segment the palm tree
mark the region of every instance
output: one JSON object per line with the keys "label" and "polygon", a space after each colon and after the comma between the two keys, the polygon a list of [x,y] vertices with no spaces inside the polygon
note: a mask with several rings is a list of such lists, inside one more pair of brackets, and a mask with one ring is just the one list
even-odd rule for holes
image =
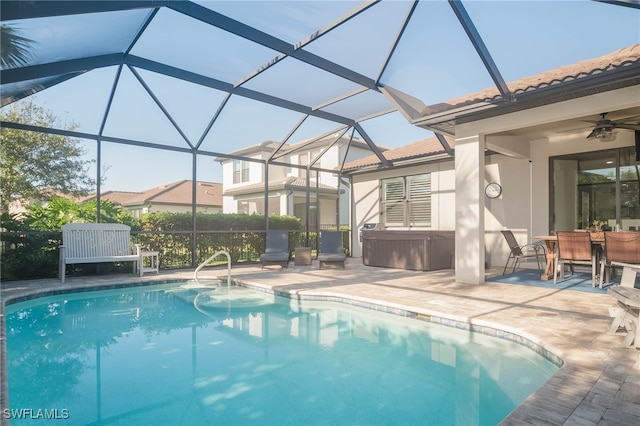
{"label": "palm tree", "polygon": [[0,24],[0,64],[3,69],[14,68],[26,65],[31,54],[31,45],[34,41],[19,35],[15,28],[13,28],[5,24]]}

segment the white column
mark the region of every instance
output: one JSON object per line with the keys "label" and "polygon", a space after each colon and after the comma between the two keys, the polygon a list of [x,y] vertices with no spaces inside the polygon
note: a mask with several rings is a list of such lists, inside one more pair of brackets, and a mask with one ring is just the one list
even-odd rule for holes
{"label": "white column", "polygon": [[485,166],[484,155],[484,138],[478,135],[456,139],[455,148],[455,191],[456,195],[455,208],[455,276],[457,282],[473,284],[480,284],[484,282],[485,249],[484,244],[484,170]]}

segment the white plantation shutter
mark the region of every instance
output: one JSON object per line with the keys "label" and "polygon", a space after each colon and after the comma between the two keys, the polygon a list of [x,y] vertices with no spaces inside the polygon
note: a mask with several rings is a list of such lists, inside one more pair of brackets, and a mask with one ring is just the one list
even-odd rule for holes
{"label": "white plantation shutter", "polygon": [[387,179],[381,181],[381,207],[383,215],[383,222],[385,226],[431,226],[431,177],[429,173],[425,174]]}
{"label": "white plantation shutter", "polygon": [[409,226],[431,226],[431,178],[430,174],[407,176],[408,202],[408,212]]}
{"label": "white plantation shutter", "polygon": [[405,183],[403,178],[394,178],[390,179],[382,180],[382,204],[385,226],[403,226],[405,214],[404,213]]}

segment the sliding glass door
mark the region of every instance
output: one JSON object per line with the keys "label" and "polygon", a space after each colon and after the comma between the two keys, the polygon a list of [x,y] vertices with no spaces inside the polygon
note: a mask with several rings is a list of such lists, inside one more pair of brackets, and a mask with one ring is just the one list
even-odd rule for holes
{"label": "sliding glass door", "polygon": [[622,229],[640,229],[640,201],[639,168],[640,162],[636,161],[635,147],[569,155],[551,158],[551,201],[551,231],[595,228],[614,229],[619,224]]}

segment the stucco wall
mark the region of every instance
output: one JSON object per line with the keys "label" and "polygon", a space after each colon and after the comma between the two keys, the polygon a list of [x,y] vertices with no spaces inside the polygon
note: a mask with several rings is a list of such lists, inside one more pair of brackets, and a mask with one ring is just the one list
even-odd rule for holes
{"label": "stucco wall", "polygon": [[[470,174],[467,179],[460,179],[473,164],[458,162],[462,142],[475,139],[480,149],[488,148],[511,158],[532,160],[531,181],[531,222],[528,235],[547,235],[549,231],[549,156],[628,146],[633,146],[633,132],[619,132],[617,140],[604,146],[599,142],[585,139],[592,125],[577,126],[572,122],[571,128],[565,125],[572,120],[581,120],[588,116],[597,117],[600,113],[640,106],[640,87],[634,86],[570,100],[472,122],[461,123],[456,126],[456,192],[469,195],[476,191],[482,192],[482,175]],[[456,281],[479,284],[484,282],[484,271],[476,268],[484,263],[487,251],[487,242],[500,224],[507,229],[514,223],[510,216],[486,224],[483,213],[475,221],[457,213],[456,224],[456,252],[461,244],[470,247],[467,256],[456,256]],[[526,181],[526,170],[501,175],[502,184],[515,180]],[[504,192],[503,203],[510,204],[526,202],[526,195]],[[480,213],[487,211],[490,218],[500,215],[494,206],[479,209]],[[511,141],[500,140],[498,144],[490,146],[491,138],[504,136],[511,137]],[[456,208],[456,213],[469,201],[458,198]],[[486,197],[479,197],[476,202],[481,206],[485,205]],[[492,262],[496,263],[495,251],[488,252],[494,257]],[[485,167],[476,163],[475,167]]]}
{"label": "stucco wall", "polygon": [[[511,229],[520,243],[525,244],[532,241],[530,237],[538,235],[548,235],[550,231],[549,226],[550,221],[549,158],[560,155],[632,146],[634,146],[633,132],[619,132],[615,142],[605,143],[585,139],[585,135],[564,136],[560,135],[547,139],[527,141],[531,154],[530,158],[515,158],[503,155],[491,155],[486,158],[485,173],[485,184],[492,181],[500,183],[503,188],[503,193],[499,198],[491,200],[485,197],[485,231],[486,263],[491,266],[503,266],[510,250],[500,232],[504,229]],[[514,137],[513,144],[519,144],[523,142]],[[575,200],[563,200],[569,204]]]}
{"label": "stucco wall", "polygon": [[528,243],[528,232],[532,218],[531,202],[530,198],[531,190],[531,181],[530,176],[533,164],[527,159],[513,158],[500,155],[490,155],[485,160],[485,185],[491,182],[497,182],[503,187],[502,194],[498,198],[492,199],[485,197],[485,262],[490,266],[504,265],[509,252],[509,248],[500,230],[511,229],[518,240],[522,244]]}
{"label": "stucco wall", "polygon": [[[633,132],[619,132],[616,141],[604,144],[596,141],[586,141],[583,135],[530,141],[518,137],[504,138],[501,142],[506,150],[513,152],[530,152],[530,158],[520,158],[497,154],[485,157],[484,187],[490,182],[498,182],[503,188],[502,195],[495,199],[484,198],[485,208],[484,220],[485,244],[485,262],[490,266],[503,266],[508,256],[509,248],[500,231],[504,229],[511,229],[520,243],[525,244],[531,241],[530,236],[549,234],[549,158],[553,156],[621,147],[634,146]],[[455,185],[453,160],[429,165],[421,165],[384,171],[354,175],[353,179],[354,201],[353,255],[362,256],[358,232],[364,223],[379,223],[379,181],[386,178],[428,172],[432,172],[432,229],[455,230]],[[527,148],[516,146],[524,143]]]}
{"label": "stucco wall", "polygon": [[414,228],[421,229],[455,230],[455,224],[453,210],[455,203],[455,194],[454,167],[453,160],[439,163],[401,168],[357,175],[353,176],[354,205],[354,215],[355,219],[352,236],[353,256],[361,256],[362,252],[358,234],[361,227],[366,223],[380,223],[379,192],[379,181],[383,179],[399,176],[405,176],[431,172],[432,204],[432,228]]}
{"label": "stucco wall", "polygon": [[[156,212],[179,213],[192,213],[192,207],[184,205],[184,206],[173,205],[153,204],[148,209],[147,213]],[[222,209],[218,207],[204,207],[200,206],[196,208],[196,212],[201,213],[213,214],[218,213],[222,213]],[[139,217],[142,209],[136,208],[134,209],[129,209],[135,217]]]}

